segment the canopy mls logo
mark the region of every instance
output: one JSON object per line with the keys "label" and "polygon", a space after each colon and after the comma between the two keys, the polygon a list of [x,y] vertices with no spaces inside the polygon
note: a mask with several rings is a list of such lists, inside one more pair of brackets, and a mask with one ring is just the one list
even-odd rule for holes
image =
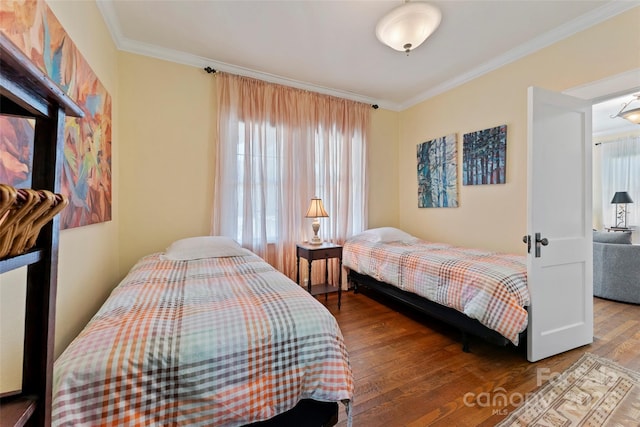
{"label": "canopy mls logo", "polygon": [[[492,415],[507,415],[509,412],[509,406],[515,408],[526,402],[530,404],[538,404],[546,406],[550,405],[553,398],[553,393],[545,395],[534,392],[521,393],[517,392],[508,393],[506,389],[502,387],[497,387],[493,391],[477,393],[469,392],[463,396],[464,406],[471,407],[492,408]],[[536,384],[538,388],[547,382],[550,385],[559,385],[565,382],[571,382],[575,380],[577,375],[582,375],[579,371],[572,374],[553,372],[548,368],[536,368]],[[598,402],[602,396],[601,393],[586,393],[579,390],[565,395],[565,396],[572,408],[579,411],[587,410]],[[603,373],[601,373],[595,376],[595,381],[604,384],[608,384],[613,378]]]}

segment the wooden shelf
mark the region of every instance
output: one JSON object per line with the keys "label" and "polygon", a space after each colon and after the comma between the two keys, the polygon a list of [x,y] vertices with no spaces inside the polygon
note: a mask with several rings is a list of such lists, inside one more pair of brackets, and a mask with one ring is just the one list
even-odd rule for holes
{"label": "wooden shelf", "polygon": [[7,396],[0,399],[0,426],[17,426],[19,427],[24,426],[35,411],[37,404],[37,398],[33,396],[14,395],[16,396]]}
{"label": "wooden shelf", "polygon": [[[59,240],[59,218],[55,218],[40,230],[35,249],[24,254],[0,260],[0,274],[29,265],[26,275],[26,294],[24,304],[24,342],[22,374],[22,392],[0,396],[0,426],[21,426],[25,425],[42,427],[51,426],[51,404],[54,351],[55,313]],[[29,117],[35,120],[32,157],[32,188],[46,190],[56,193],[61,193],[61,172],[63,168],[64,126],[66,116],[83,117],[83,110],[50,79],[5,35],[0,32],[0,114]]]}
{"label": "wooden shelf", "polygon": [[6,272],[25,266],[36,263],[42,259],[42,250],[35,249],[27,252],[27,253],[12,257],[0,259],[0,274]]}

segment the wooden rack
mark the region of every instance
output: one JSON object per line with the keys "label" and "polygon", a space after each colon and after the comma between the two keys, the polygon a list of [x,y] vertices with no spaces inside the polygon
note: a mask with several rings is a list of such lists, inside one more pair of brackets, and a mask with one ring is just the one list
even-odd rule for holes
{"label": "wooden rack", "polygon": [[[21,390],[0,395],[0,422],[2,426],[18,426],[27,425],[43,426],[51,424],[51,403],[58,254],[59,226],[59,216],[43,226],[32,249],[25,253],[0,259],[0,274],[21,267],[27,267],[24,349]],[[0,113],[35,119],[35,129],[32,174],[32,187],[54,193],[60,193],[64,137],[65,116],[83,117],[83,111],[52,81],[19,50],[4,34],[0,33]]]}

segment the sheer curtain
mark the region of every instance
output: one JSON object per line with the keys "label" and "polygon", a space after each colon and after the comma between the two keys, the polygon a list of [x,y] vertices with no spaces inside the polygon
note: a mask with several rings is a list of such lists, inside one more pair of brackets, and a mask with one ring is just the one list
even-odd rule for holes
{"label": "sheer curtain", "polygon": [[369,105],[219,72],[216,76],[218,111],[218,133],[212,226],[212,233],[232,237],[291,278],[295,278],[296,270],[295,244],[312,237],[311,220],[304,217],[311,198],[317,196],[321,198],[330,217],[320,219],[321,226],[319,234],[325,241],[342,243],[345,238],[366,228],[367,195],[366,186],[366,147],[370,109]]}
{"label": "sheer curtain", "polygon": [[601,151],[602,189],[602,200],[603,223],[607,226],[614,226],[615,205],[610,203],[616,191],[627,191],[634,203],[627,205],[627,225],[636,228],[634,235],[640,231],[640,136],[627,136],[601,143],[600,147]]}

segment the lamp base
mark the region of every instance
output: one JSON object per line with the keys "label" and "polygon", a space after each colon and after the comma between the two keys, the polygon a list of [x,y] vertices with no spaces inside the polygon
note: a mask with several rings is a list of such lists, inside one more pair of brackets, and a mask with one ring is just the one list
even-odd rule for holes
{"label": "lamp base", "polygon": [[308,242],[313,245],[318,245],[322,244],[322,239],[319,238],[318,233],[320,226],[318,219],[319,218],[314,218],[314,220],[312,223],[312,228],[314,232],[314,237],[313,235],[312,239]]}
{"label": "lamp base", "polygon": [[312,245],[321,245],[323,242],[323,240],[316,235],[308,242]]}

